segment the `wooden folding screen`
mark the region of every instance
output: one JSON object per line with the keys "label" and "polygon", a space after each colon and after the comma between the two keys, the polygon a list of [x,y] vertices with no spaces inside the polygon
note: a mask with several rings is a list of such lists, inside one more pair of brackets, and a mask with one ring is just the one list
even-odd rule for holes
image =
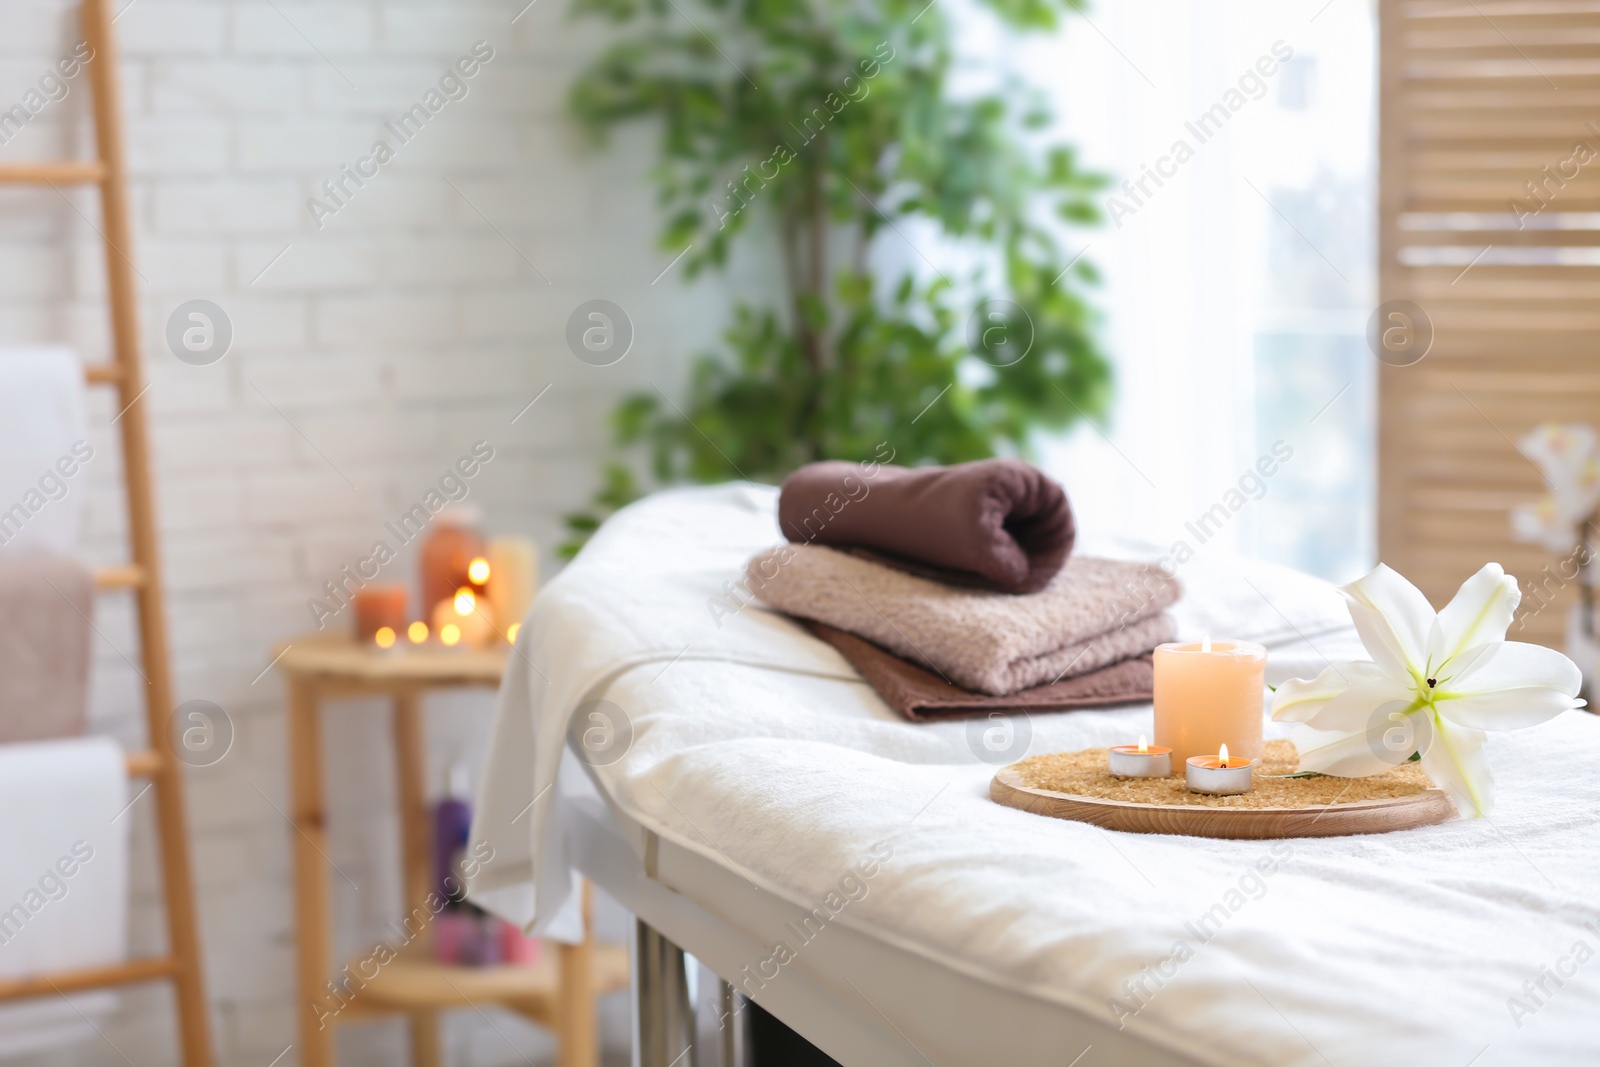
{"label": "wooden folding screen", "polygon": [[1561,579],[1555,556],[1544,549],[1512,541],[1508,509],[1543,492],[1540,476],[1514,443],[1544,420],[1600,422],[1600,3],[1587,0],[1380,0],[1380,294],[1387,327],[1398,325],[1400,342],[1413,313],[1388,302],[1411,301],[1426,317],[1410,325],[1434,333],[1426,356],[1407,366],[1420,350],[1396,353],[1380,371],[1380,557],[1412,578],[1438,605],[1483,562],[1497,560],[1525,584],[1524,627],[1513,636],[1559,646],[1575,585]]}

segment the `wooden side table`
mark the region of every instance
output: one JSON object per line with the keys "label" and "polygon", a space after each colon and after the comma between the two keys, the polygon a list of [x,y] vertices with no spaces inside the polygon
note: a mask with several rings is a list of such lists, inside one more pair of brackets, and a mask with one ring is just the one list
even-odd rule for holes
{"label": "wooden side table", "polygon": [[[365,954],[348,964],[354,990],[335,996],[329,983],[333,957],[330,926],[329,880],[320,713],[324,700],[380,696],[392,698],[402,847],[404,896],[410,908],[425,907],[434,880],[421,697],[429,689],[497,686],[510,654],[508,649],[472,650],[423,646],[385,654],[347,638],[320,634],[300,638],[279,647],[276,665],[286,674],[289,688],[289,761],[291,780],[300,1049],[302,1067],[333,1067],[333,1023],[393,1013],[408,1014],[415,1067],[437,1067],[439,1010],[491,1003],[510,1008],[557,1032],[560,1067],[597,1067],[598,1057],[594,998],[629,986],[626,947],[596,944],[590,932],[581,945],[557,945],[554,959],[546,951],[535,966],[453,967],[434,961],[427,929],[388,957]],[[584,885],[585,926],[589,925],[590,889]]]}

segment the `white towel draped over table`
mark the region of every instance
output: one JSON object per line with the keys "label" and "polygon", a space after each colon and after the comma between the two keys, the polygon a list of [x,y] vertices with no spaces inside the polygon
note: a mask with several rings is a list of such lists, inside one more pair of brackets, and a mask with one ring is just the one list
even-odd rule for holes
{"label": "white towel draped over table", "polygon": [[[127,840],[131,819],[125,761],[120,745],[105,737],[0,745],[0,978],[16,978],[117,963],[127,957]],[[15,1055],[95,1036],[88,1021],[111,1013],[119,1000],[115,992],[94,990],[64,997],[53,995],[0,1006],[0,1056]]]}
{"label": "white towel draped over table", "polygon": [[[773,489],[736,485],[663,493],[618,513],[577,560],[539,595],[503,685],[474,836],[496,850],[474,885],[474,898],[517,921],[569,934],[572,877],[560,828],[558,771],[572,711],[593,698],[632,735],[590,769],[603,790],[638,823],[809,910],[884,842],[894,853],[834,921],[1025,997],[1042,998],[1211,1063],[1414,1065],[1595,1064],[1600,1033],[1600,721],[1582,712],[1489,741],[1500,799],[1493,817],[1382,835],[1257,843],[1114,833],[1000,807],[986,798],[994,767],[976,758],[970,732],[990,723],[907,724],[892,713],[833,650],[781,616],[731,598],[747,557],[779,540]],[[1315,674],[1330,659],[1364,657],[1333,587],[1285,568],[1204,554],[1178,569],[1187,594],[1174,610],[1182,635],[1254,639],[1269,646],[1268,682]],[[1018,717],[1030,754],[1125,742],[1150,725],[1146,706]],[[1081,544],[1097,555],[1156,558],[1163,548]],[[769,944],[789,935],[776,929],[750,932]]]}

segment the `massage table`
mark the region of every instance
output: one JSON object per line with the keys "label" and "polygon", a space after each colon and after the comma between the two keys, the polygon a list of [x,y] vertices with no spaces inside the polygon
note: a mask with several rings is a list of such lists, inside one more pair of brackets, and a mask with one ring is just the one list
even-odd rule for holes
{"label": "massage table", "polygon": [[[579,871],[636,914],[637,1062],[648,1067],[694,1062],[683,950],[844,1065],[1333,1064],[1595,1064],[1600,1053],[1600,722],[1583,711],[1490,740],[1499,804],[1490,818],[1359,837],[1247,842],[1119,833],[1006,808],[987,799],[994,770],[1025,755],[1126,742],[1150,726],[1150,705],[917,725],[896,717],[835,651],[739,588],[744,560],[778,540],[774,489],[738,484],[663,492],[619,512],[535,603],[503,682],[473,836],[486,862],[470,890],[483,906],[550,937],[574,937]],[[1315,674],[1331,660],[1365,658],[1336,589],[1283,567],[1204,552],[1177,569],[1187,591],[1175,610],[1181,634],[1257,640],[1268,647],[1268,684]],[[1079,552],[1156,559],[1165,547],[1084,537]]]}

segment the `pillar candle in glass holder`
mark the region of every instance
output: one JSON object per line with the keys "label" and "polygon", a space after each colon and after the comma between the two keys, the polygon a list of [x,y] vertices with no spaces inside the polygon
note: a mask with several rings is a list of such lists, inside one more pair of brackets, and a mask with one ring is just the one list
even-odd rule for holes
{"label": "pillar candle in glass holder", "polygon": [[355,635],[359,642],[371,643],[380,629],[386,627],[396,633],[405,630],[408,618],[408,591],[403,585],[386,584],[382,585],[369,585],[355,591],[353,598]]}
{"label": "pillar candle in glass holder", "polygon": [[498,639],[491,606],[474,595],[470,588],[464,586],[451,598],[437,604],[432,617],[434,634],[445,646],[454,647],[484,648]]}
{"label": "pillar candle in glass holder", "polygon": [[1156,744],[1171,747],[1173,765],[1183,767],[1190,756],[1214,756],[1225,743],[1231,752],[1246,760],[1259,760],[1262,748],[1262,736],[1265,651],[1261,645],[1246,642],[1206,640],[1201,642],[1162,644],[1154,652],[1154,715]]}
{"label": "pillar candle in glass holder", "polygon": [[531,539],[506,537],[493,539],[489,544],[487,558],[489,568],[486,593],[498,626],[508,628],[521,623],[530,606],[538,585],[538,561],[535,547]]}
{"label": "pillar candle in glass holder", "polygon": [[451,506],[442,510],[435,516],[420,553],[422,618],[429,619],[440,603],[452,599],[458,589],[470,585],[469,570],[474,559],[484,555],[485,547],[478,529],[478,510],[469,506]]}

